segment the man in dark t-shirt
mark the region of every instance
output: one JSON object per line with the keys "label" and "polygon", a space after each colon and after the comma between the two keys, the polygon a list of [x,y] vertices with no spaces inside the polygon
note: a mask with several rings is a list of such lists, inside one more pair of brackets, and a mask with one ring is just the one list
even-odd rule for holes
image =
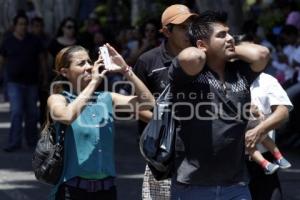
{"label": "man in dark t-shirt", "polygon": [[[195,13],[191,13],[189,9],[185,5],[179,4],[175,4],[166,8],[163,13],[161,19],[162,26],[161,31],[166,38],[160,46],[146,52],[139,57],[134,67],[134,72],[140,79],[146,85],[156,99],[165,88],[168,84],[168,69],[172,62],[172,59],[182,50],[191,45],[186,33],[189,21],[192,17],[196,15]],[[162,200],[169,199],[170,193],[170,179],[166,180],[158,181],[155,180],[148,166],[146,166],[143,182],[142,199],[146,200],[150,199],[155,200]],[[139,133],[141,134],[145,127],[152,117],[152,111],[140,111],[138,125]]]}
{"label": "man in dark t-shirt", "polygon": [[22,143],[22,129],[23,117],[24,115],[25,127],[25,131],[24,131],[27,144],[31,149],[35,146],[37,139],[37,134],[38,110],[37,106],[38,96],[38,88],[39,78],[44,78],[41,76],[45,65],[45,61],[42,54],[43,48],[41,41],[33,35],[27,33],[28,20],[26,15],[20,14],[14,18],[14,31],[5,37],[0,48],[0,55],[1,65],[4,65],[5,75],[6,75],[8,100],[10,104],[10,114],[11,126],[9,131],[8,144],[3,150],[7,152],[11,152],[20,148]]}
{"label": "man in dark t-shirt", "polygon": [[253,81],[265,67],[268,61],[269,53],[268,49],[259,45],[247,43],[235,45],[233,38],[229,33],[229,29],[226,23],[226,13],[208,11],[203,13],[192,21],[188,31],[191,42],[195,47],[190,47],[183,50],[174,60],[169,70],[169,75],[173,100],[174,117],[177,122],[176,135],[174,172],[172,182],[171,199],[185,200],[212,199],[250,200],[251,196],[247,187],[248,180],[244,158],[244,145],[254,146],[265,133],[253,132],[245,137],[245,130],[248,119],[248,111],[250,104],[250,86]]}

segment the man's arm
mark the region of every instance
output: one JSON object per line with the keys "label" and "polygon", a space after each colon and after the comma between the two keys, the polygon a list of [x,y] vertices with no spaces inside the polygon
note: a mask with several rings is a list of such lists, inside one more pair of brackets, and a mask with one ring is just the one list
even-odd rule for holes
{"label": "man's arm", "polygon": [[144,122],[147,123],[152,119],[153,113],[151,111],[147,110],[142,110],[144,111],[139,111],[138,113],[139,117],[139,121],[140,120]]}
{"label": "man's arm", "polygon": [[172,88],[180,89],[179,88],[183,89],[184,86],[194,80],[197,76],[203,69],[206,61],[206,56],[204,51],[200,49],[193,47],[188,47],[180,52],[177,56],[178,57],[174,58],[172,63],[170,67],[169,68],[168,73],[169,79],[171,86],[176,86]]}
{"label": "man's arm", "polygon": [[266,47],[252,43],[246,42],[242,42],[242,43],[236,46],[235,45],[236,56],[237,58],[246,62],[249,63],[252,70],[252,71],[256,72],[260,72],[264,70],[269,60],[270,54],[269,49]]}
{"label": "man's arm", "polygon": [[288,119],[289,115],[289,111],[287,106],[283,105],[275,105],[271,107],[271,108],[273,112],[272,113],[266,120],[262,121],[259,125],[252,129],[251,129],[246,132],[246,147],[255,147],[256,144],[270,131],[274,129],[279,127],[282,123]]}
{"label": "man's arm", "polygon": [[196,75],[201,72],[204,66],[206,59],[206,55],[204,51],[195,47],[189,47],[185,49],[178,54],[177,58],[181,68],[187,75],[192,76]]}

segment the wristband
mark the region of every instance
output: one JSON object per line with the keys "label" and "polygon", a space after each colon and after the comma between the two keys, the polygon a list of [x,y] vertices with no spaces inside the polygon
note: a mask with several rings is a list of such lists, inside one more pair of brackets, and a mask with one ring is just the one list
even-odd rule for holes
{"label": "wristband", "polygon": [[127,65],[127,66],[123,71],[122,73],[125,74],[129,72],[132,68],[133,67],[131,67]]}

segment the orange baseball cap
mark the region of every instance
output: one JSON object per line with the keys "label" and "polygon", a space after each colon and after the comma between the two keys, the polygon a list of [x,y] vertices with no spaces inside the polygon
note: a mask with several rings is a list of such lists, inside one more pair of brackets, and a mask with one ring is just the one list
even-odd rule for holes
{"label": "orange baseball cap", "polygon": [[171,23],[172,24],[180,24],[187,20],[190,17],[194,15],[198,15],[195,13],[191,13],[188,7],[184,5],[180,4],[175,4],[166,8],[162,15],[161,20],[162,26],[165,26]]}

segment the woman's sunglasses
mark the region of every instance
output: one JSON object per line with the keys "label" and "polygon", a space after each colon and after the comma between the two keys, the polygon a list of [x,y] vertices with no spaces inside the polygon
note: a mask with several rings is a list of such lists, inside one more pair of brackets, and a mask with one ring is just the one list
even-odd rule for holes
{"label": "woman's sunglasses", "polygon": [[74,29],[76,27],[73,25],[66,25],[65,28],[70,29]]}

